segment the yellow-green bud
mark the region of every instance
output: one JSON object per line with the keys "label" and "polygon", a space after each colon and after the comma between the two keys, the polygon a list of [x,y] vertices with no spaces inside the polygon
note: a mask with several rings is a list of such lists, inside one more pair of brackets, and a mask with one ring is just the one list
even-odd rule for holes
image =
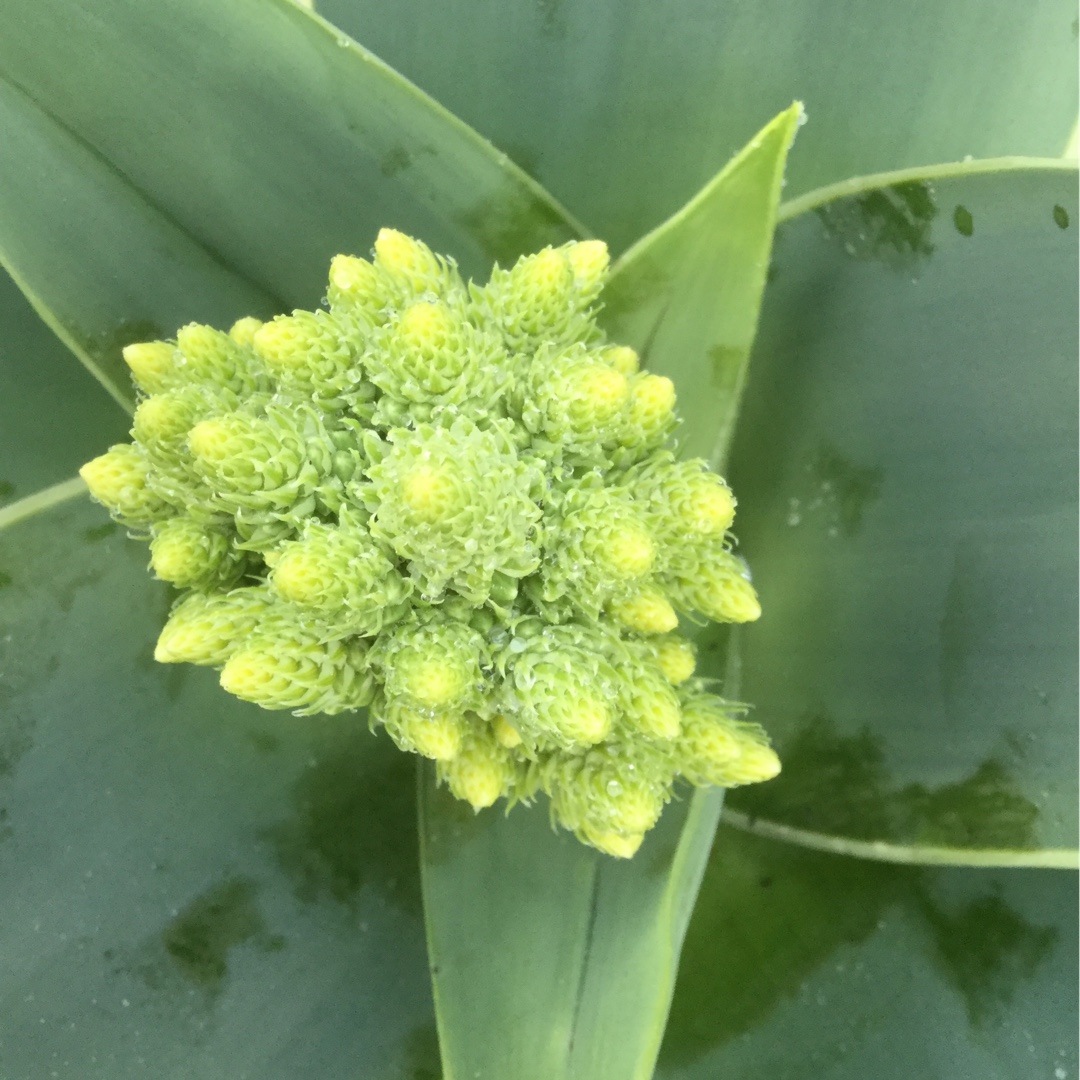
{"label": "yellow-green bud", "polygon": [[258,384],[247,353],[230,335],[207,326],[191,322],[177,332],[177,348],[179,352],[178,371],[185,382],[204,382],[239,392],[255,390]]}
{"label": "yellow-green bud", "polygon": [[436,761],[448,761],[458,756],[468,724],[460,713],[446,710],[422,710],[407,701],[392,699],[380,708],[378,716],[397,745],[402,749]]}
{"label": "yellow-green bud", "polygon": [[261,320],[253,317],[245,317],[236,321],[229,330],[229,337],[238,344],[248,348],[252,348],[255,335],[263,324]]}
{"label": "yellow-green bud", "polygon": [[663,440],[673,428],[676,399],[675,387],[671,380],[663,376],[648,374],[637,376],[631,384],[629,392],[629,440],[635,442],[640,441],[652,446]]}
{"label": "yellow-green bud", "polygon": [[659,641],[655,644],[657,662],[666,679],[673,685],[680,685],[693,675],[696,665],[696,655],[691,642],[676,635],[671,635]]}
{"label": "yellow-green bud", "polygon": [[605,565],[612,576],[621,580],[632,580],[647,574],[654,564],[656,547],[645,528],[635,524],[626,524],[603,531],[602,537],[587,538],[586,544],[592,547],[596,558]]}
{"label": "yellow-green bud", "polygon": [[599,240],[589,240],[569,243],[565,249],[579,295],[586,302],[590,302],[598,296],[605,282],[610,262],[610,257],[606,243]]}
{"label": "yellow-green bud", "polygon": [[503,715],[497,714],[492,721],[493,734],[500,745],[508,749],[512,749],[523,744],[522,736],[507,720]]}
{"label": "yellow-green bud", "polygon": [[384,228],[379,231],[374,247],[376,269],[383,271],[415,295],[421,295],[429,291],[443,296],[461,286],[452,263],[437,256],[422,242],[392,229]]}
{"label": "yellow-green bud", "polygon": [[627,346],[611,346],[604,349],[601,354],[605,362],[628,379],[638,373],[640,366],[640,359],[638,353],[633,349]]}
{"label": "yellow-green bud", "polygon": [[681,725],[681,710],[679,701],[671,685],[664,677],[658,666],[651,661],[643,659],[624,663],[619,669],[622,682],[620,689],[620,704],[625,721],[635,730],[651,738],[663,740],[673,740],[678,737]]}
{"label": "yellow-green bud", "polygon": [[636,853],[644,839],[645,832],[627,833],[600,830],[587,823],[582,826],[583,839],[593,847],[605,854],[622,859],[629,859]]}
{"label": "yellow-green bud", "polygon": [[680,571],[668,584],[676,603],[700,612],[708,618],[718,622],[744,623],[754,621],[761,616],[761,606],[753,586],[746,575],[745,565],[728,551],[714,550],[707,553],[693,566]]}
{"label": "yellow-green bud", "polygon": [[642,634],[661,634],[675,629],[678,624],[678,617],[673,607],[663,592],[655,586],[647,586],[626,599],[612,602],[609,606],[609,612],[619,623],[628,629]]}
{"label": "yellow-green bud", "polygon": [[165,505],[147,486],[148,466],[143,456],[131,444],[119,444],[80,468],[80,474],[93,497],[121,519],[132,524],[147,524],[166,513]]}
{"label": "yellow-green bud", "polygon": [[155,528],[151,545],[151,566],[157,577],[180,588],[209,586],[228,576],[226,572],[230,567],[235,567],[239,560],[231,557],[229,538],[219,531],[208,530],[189,518],[174,518]]}
{"label": "yellow-green bud", "polygon": [[270,598],[265,588],[253,587],[216,595],[192,594],[175,607],[159,637],[154,658],[161,663],[190,663],[216,666],[224,663],[246,640],[267,613],[270,606]]}
{"label": "yellow-green bud", "polygon": [[424,709],[468,706],[476,697],[482,679],[481,663],[487,653],[483,637],[468,624],[448,619],[435,618],[423,625],[404,624],[382,634],[372,654],[372,663],[382,672],[387,694],[392,698],[403,698]]}
{"label": "yellow-green bud", "polygon": [[283,386],[305,396],[332,397],[360,381],[362,377],[357,363],[361,342],[326,312],[295,311],[291,316],[279,316],[261,326],[254,334],[252,344],[261,359]]}
{"label": "yellow-green bud", "polygon": [[728,787],[770,779],[780,771],[779,760],[758,725],[739,719],[740,708],[699,689],[689,694],[683,705],[683,734],[678,747],[678,770],[692,783],[699,786],[708,785]]}
{"label": "yellow-green bud", "polygon": [[506,750],[489,737],[478,731],[466,738],[457,755],[451,760],[438,762],[438,777],[446,782],[455,796],[467,802],[476,810],[491,807],[500,796],[511,794],[516,778],[516,770]]}
{"label": "yellow-green bud", "polygon": [[133,379],[138,387],[147,394],[155,394],[167,389],[176,383],[178,379],[176,364],[176,347],[161,341],[129,344],[123,350],[123,357],[131,371]]}
{"label": "yellow-green bud", "polygon": [[227,692],[267,709],[289,709],[300,715],[352,711],[369,703],[373,695],[373,683],[366,665],[366,648],[362,643],[322,642],[298,632],[282,629],[273,634],[256,637],[230,656],[222,670],[219,682]]}
{"label": "yellow-green bud", "polygon": [[670,795],[670,782],[665,782],[660,758],[643,746],[637,747],[597,747],[583,754],[553,756],[541,765],[541,786],[549,794],[554,815],[567,828],[576,832],[580,838],[612,854],[625,850],[632,852],[640,842],[640,836],[653,827]]}
{"label": "yellow-green bud", "polygon": [[328,299],[332,310],[343,309],[358,309],[375,318],[384,306],[388,298],[386,286],[377,269],[369,262],[361,258],[337,254],[331,261],[329,277]]}

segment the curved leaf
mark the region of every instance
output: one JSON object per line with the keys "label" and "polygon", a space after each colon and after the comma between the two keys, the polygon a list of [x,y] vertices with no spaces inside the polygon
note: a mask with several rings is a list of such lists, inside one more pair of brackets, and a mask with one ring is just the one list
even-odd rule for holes
{"label": "curved leaf", "polygon": [[0,258],[67,340],[120,397],[127,384],[118,349],[130,340],[168,333],[194,318],[222,325],[237,317],[318,304],[331,256],[340,251],[366,252],[383,224],[404,229],[457,256],[470,272],[575,235],[580,229],[549,196],[489,144],[386,66],[314,15],[286,0],[164,0],[149,5],[127,0],[15,0],[6,7],[0,55]]}
{"label": "curved leaf", "polygon": [[221,692],[211,671],[157,665],[150,652],[171,597],[145,570],[146,554],[82,498],[0,531],[2,633],[0,641],[0,954],[0,1058],[5,1079],[69,1076],[85,1080],[126,1080],[151,1074],[164,1080],[285,1080],[313,1074],[391,1080],[437,1075],[438,1060],[424,954],[410,764],[387,740],[371,737],[362,718],[296,718],[243,705]]}
{"label": "curved leaf", "polygon": [[41,321],[11,279],[0,270],[0,399],[0,515],[12,500],[21,500],[48,485],[68,480],[82,464],[109,444],[125,439],[129,420],[87,374],[71,363],[67,350]]}
{"label": "curved leaf", "polygon": [[865,1080],[951,1080],[956,1077],[1002,1080],[1077,1076],[1075,961],[1077,945],[1077,875],[1045,870],[989,870],[895,867],[817,853],[721,830],[690,927],[656,1080]]}
{"label": "curved leaf", "polygon": [[683,423],[680,442],[685,456],[703,456],[719,464],[731,439],[758,317],[788,150],[805,114],[797,102],[770,123],[680,212],[635,244],[616,264],[604,295],[603,323],[612,340],[642,343],[642,361],[652,371],[669,376],[684,392],[678,409]]}
{"label": "curved leaf", "polygon": [[1077,113],[1075,5],[1068,0],[1031,0],[987,8],[983,0],[898,0],[884,5],[845,0],[682,0],[667,4],[638,0],[320,0],[319,9],[505,150],[617,249],[627,246],[692,196],[758,128],[760,119],[796,99],[807,101],[810,119],[789,175],[789,193],[799,193],[855,175],[940,161],[1008,154],[1058,155]]}
{"label": "curved leaf", "polygon": [[919,847],[1019,851],[1076,846],[1076,515],[1076,165],[1005,161],[909,172],[842,185],[785,207],[732,461],[741,545],[754,571],[765,615],[743,635],[743,693],[778,743],[785,771],[777,780],[731,797],[733,808],[809,832]]}
{"label": "curved leaf", "polygon": [[[446,1080],[513,1077],[517,1080],[595,1080],[599,1075],[644,1080],[651,1077],[667,1013],[682,938],[716,826],[723,792],[703,791],[669,807],[634,859],[622,864],[551,830],[542,808],[477,815],[436,787],[427,769],[421,781],[422,868],[429,949]],[[639,347],[651,364],[676,379],[712,449],[718,427],[726,430],[736,404],[739,379],[723,380],[704,394],[699,385],[703,372],[713,370],[707,347],[726,334],[742,348],[736,374],[749,347],[764,280],[785,159],[801,110],[796,104],[774,121],[683,211],[626,256],[613,275],[605,316],[622,341]],[[717,656],[714,674],[724,676],[726,664]]]}

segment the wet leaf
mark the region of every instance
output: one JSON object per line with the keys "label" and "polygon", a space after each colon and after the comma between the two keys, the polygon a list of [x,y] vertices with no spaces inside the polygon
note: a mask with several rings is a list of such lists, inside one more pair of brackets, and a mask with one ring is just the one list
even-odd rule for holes
{"label": "wet leaf", "polygon": [[18,0],[8,5],[0,51],[0,258],[52,324],[117,398],[131,398],[119,351],[129,341],[169,334],[192,319],[222,326],[245,314],[265,315],[320,302],[331,256],[342,251],[365,254],[381,225],[399,227],[460,258],[470,273],[575,235],[576,227],[552,199],[475,133],[337,30],[287,0],[243,0],[225,5],[205,0],[143,4],[106,0],[88,6],[71,0]]}
{"label": "wet leaf", "polygon": [[766,615],[743,636],[743,694],[778,742],[785,769],[779,780],[732,796],[734,808],[799,829],[903,845],[998,850],[1006,863],[1013,852],[1076,846],[1076,563],[1076,238],[1076,176],[1075,167],[1002,162],[949,168],[849,186],[786,207],[732,459],[741,548],[753,569]]}
{"label": "wet leaf", "polygon": [[[681,943],[720,810],[721,791],[702,791],[670,806],[633,860],[621,863],[583,846],[571,836],[551,832],[544,806],[500,816],[493,810],[478,815],[435,787],[427,769],[420,790],[425,913],[446,1080],[483,1077],[523,1080],[592,1080],[600,1075],[647,1079],[651,1075],[664,1026]],[[732,386],[716,386],[710,396],[700,392],[701,368],[711,362],[702,343],[725,331],[742,348],[749,347],[764,277],[784,162],[799,113],[797,105],[776,120],[682,212],[634,251],[616,271],[608,303],[619,341],[635,345],[677,381],[698,421],[695,391],[727,422],[734,410]],[[726,674],[722,656],[712,661],[714,675]],[[706,432],[718,421],[706,411]]]}
{"label": "wet leaf", "polygon": [[810,120],[789,169],[788,197],[856,175],[943,161],[1011,154],[1060,155],[1077,116],[1075,3],[1057,0],[998,5],[990,18],[983,0],[911,1],[881,5],[831,0],[685,0],[663,5],[650,0],[504,0],[496,6],[463,0],[320,0],[319,10],[417,83],[513,157],[617,250],[624,249],[687,201],[760,126],[760,120],[799,98],[807,103]]}

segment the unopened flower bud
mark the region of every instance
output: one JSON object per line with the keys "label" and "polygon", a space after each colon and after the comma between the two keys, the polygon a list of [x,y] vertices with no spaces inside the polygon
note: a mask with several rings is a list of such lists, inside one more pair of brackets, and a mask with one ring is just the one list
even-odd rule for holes
{"label": "unopened flower bud", "polygon": [[157,577],[180,588],[208,586],[227,576],[226,569],[239,563],[231,551],[228,537],[221,532],[207,529],[189,518],[174,518],[155,528],[151,546],[151,565]]}
{"label": "unopened flower bud", "polygon": [[147,486],[148,466],[144,457],[131,444],[119,444],[80,468],[80,474],[93,497],[121,519],[132,524],[147,524],[165,513],[165,506]]}
{"label": "unopened flower bud", "polygon": [[663,592],[655,586],[647,586],[624,600],[613,601],[609,606],[610,613],[620,623],[628,629],[642,634],[661,634],[675,629],[678,624],[678,617],[673,607]]}
{"label": "unopened flower bud", "polygon": [[676,686],[683,683],[693,675],[696,665],[696,658],[693,646],[690,641],[677,635],[671,635],[655,643],[657,662],[663,674],[671,684]]}
{"label": "unopened flower bud", "polygon": [[154,658],[161,663],[190,663],[204,665],[221,665],[241,646],[268,611],[270,599],[264,588],[245,588],[218,595],[193,594],[184,599],[172,612],[159,637]]}
{"label": "unopened flower bud", "polygon": [[131,371],[133,379],[138,387],[147,394],[157,394],[175,385],[178,380],[176,365],[176,346],[164,342],[156,341],[128,345],[123,350],[123,357]]}
{"label": "unopened flower bud", "polygon": [[455,796],[467,802],[477,811],[490,806],[501,796],[510,792],[515,780],[516,771],[505,749],[481,733],[473,733],[465,739],[457,755],[449,761],[440,761],[438,767],[439,778],[446,782]]}

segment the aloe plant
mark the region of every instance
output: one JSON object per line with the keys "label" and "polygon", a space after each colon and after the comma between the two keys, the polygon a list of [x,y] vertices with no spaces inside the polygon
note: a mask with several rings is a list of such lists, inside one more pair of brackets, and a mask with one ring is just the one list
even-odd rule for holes
{"label": "aloe plant", "polygon": [[[1075,1075],[1076,829],[1075,626],[1076,166],[1076,21],[1062,0],[987,13],[981,4],[672,3],[323,0],[316,13],[288,1],[13,0],[0,39],[0,288],[0,498],[0,897],[0,1075],[93,1077],[641,1078]],[[709,788],[670,804],[634,858],[618,862],[550,829],[544,806],[473,814],[355,714],[295,718],[228,698],[210,672],[156,665],[151,652],[173,595],[146,573],[144,553],[86,496],[77,467],[127,436],[135,396],[120,350],[196,321],[218,326],[319,305],[331,256],[367,253],[382,226],[420,236],[476,278],[529,252],[594,234],[617,256],[602,301],[604,330],[677,385],[684,451],[721,467],[739,497],[739,547],[752,566],[764,617],[736,633],[701,631],[698,663],[771,732],[784,766],[778,779],[729,795]]]}

